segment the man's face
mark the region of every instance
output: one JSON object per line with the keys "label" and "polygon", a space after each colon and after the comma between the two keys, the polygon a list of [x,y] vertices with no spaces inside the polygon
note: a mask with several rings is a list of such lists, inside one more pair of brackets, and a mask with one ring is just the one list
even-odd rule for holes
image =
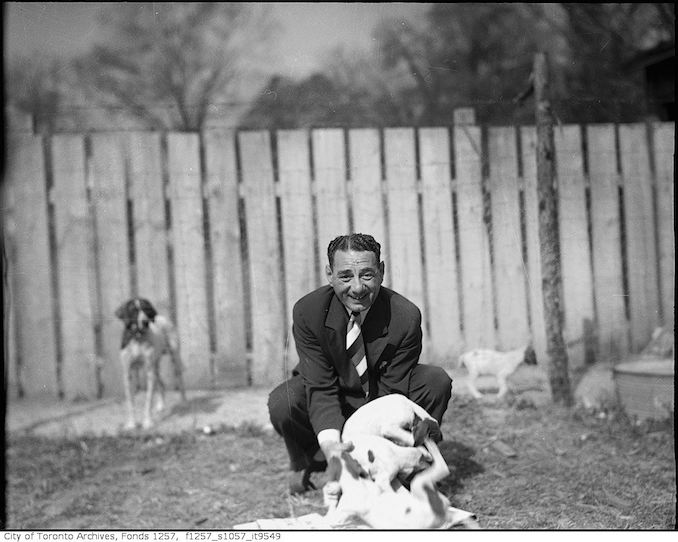
{"label": "man's face", "polygon": [[348,250],[335,252],[333,269],[327,264],[326,269],[327,277],[337,296],[346,307],[352,312],[359,312],[368,309],[377,297],[383,278],[384,266],[383,262],[377,262],[376,256],[373,252]]}

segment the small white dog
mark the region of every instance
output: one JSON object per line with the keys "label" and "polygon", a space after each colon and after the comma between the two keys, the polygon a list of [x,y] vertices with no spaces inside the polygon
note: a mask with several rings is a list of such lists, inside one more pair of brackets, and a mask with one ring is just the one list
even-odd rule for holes
{"label": "small white dog", "polygon": [[376,435],[360,434],[350,441],[354,445],[350,455],[358,461],[362,468],[383,492],[397,490],[401,483],[397,480],[398,476],[408,477],[417,472],[425,469],[432,463],[433,458],[423,445],[417,447],[409,446],[400,446],[385,438]]}
{"label": "small white dog", "polygon": [[483,396],[476,387],[477,376],[490,375],[497,379],[499,386],[497,398],[503,398],[508,391],[507,378],[516,371],[519,365],[523,362],[528,365],[537,365],[535,350],[529,345],[525,347],[505,352],[500,352],[488,349],[475,349],[461,355],[459,359],[460,366],[465,366],[468,371],[468,387],[474,398],[479,399]]}
{"label": "small white dog", "polygon": [[403,395],[397,394],[391,394],[377,398],[367,403],[354,412],[346,421],[342,430],[342,440],[347,441],[355,440],[356,435],[366,434],[384,437],[402,446],[418,446],[422,444],[425,437],[429,437],[435,442],[439,442],[442,438],[438,422],[424,409]]}
{"label": "small white dog", "polygon": [[409,491],[400,485],[395,490],[389,486],[386,490],[375,482],[348,450],[341,453],[341,459],[332,456],[328,464],[328,473],[330,481],[325,485],[338,484],[341,490],[341,496],[337,499],[328,498],[329,492],[324,492],[328,511],[325,517],[329,525],[336,526],[346,525],[353,521],[358,521],[376,529],[426,529],[445,528],[452,525],[454,510],[450,506],[449,500],[436,489],[436,484],[449,474],[449,469],[438,449],[431,439],[427,438],[422,443],[433,459],[433,463],[427,468],[415,474],[411,482]]}
{"label": "small white dog", "polygon": [[424,439],[430,439],[432,447],[443,438],[437,421],[429,415],[427,411],[403,395],[393,394],[380,397],[367,403],[354,412],[346,421],[342,430],[342,442],[353,442],[355,449],[352,455],[379,485],[385,489],[392,483],[397,487],[396,477],[400,475],[406,477],[430,464],[433,457],[423,445]]}
{"label": "small white dog", "polygon": [[[435,442],[442,440],[438,423],[421,407],[402,395],[393,394],[378,398],[362,406],[346,420],[342,433],[342,440],[348,448],[339,458],[333,456],[328,464],[329,481],[323,489],[325,503],[328,507],[327,520],[330,525],[345,525],[353,521],[360,521],[373,528],[384,529],[418,529],[443,528],[455,522],[452,515],[461,512],[449,506],[449,500],[437,490],[436,483],[449,476],[449,469]],[[400,483],[397,477],[413,475],[409,490]]]}

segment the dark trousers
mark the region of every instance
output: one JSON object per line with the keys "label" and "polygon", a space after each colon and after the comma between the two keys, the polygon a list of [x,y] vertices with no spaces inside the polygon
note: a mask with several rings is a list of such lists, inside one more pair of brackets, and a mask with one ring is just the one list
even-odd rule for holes
{"label": "dark trousers", "polygon": [[[308,413],[305,389],[301,375],[295,375],[274,389],[269,395],[268,406],[271,423],[276,431],[282,436],[290,458],[290,466],[293,471],[303,470],[315,461],[322,460],[322,454],[319,450],[317,437],[312,428]],[[418,364],[412,369],[407,397],[422,407],[434,418],[441,423],[451,397],[452,380],[442,368],[434,366]],[[344,415],[348,417],[352,412],[345,412]]]}

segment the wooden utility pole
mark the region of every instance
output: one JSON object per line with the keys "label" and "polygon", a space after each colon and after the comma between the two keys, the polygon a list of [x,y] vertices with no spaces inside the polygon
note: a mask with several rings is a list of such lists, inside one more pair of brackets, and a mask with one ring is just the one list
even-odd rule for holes
{"label": "wooden utility pole", "polygon": [[548,355],[550,360],[548,367],[548,374],[553,402],[569,406],[573,403],[569,376],[567,351],[562,332],[563,314],[561,307],[561,274],[555,179],[553,121],[549,98],[549,77],[546,53],[536,53],[534,61],[533,76],[536,116],[537,146],[537,193],[539,205],[539,231],[544,311]]}

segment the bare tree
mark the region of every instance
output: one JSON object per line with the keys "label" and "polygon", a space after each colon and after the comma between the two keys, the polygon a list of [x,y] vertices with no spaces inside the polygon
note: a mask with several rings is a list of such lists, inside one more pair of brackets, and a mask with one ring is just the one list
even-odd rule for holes
{"label": "bare tree", "polygon": [[557,200],[554,179],[555,175],[553,121],[550,100],[548,59],[544,53],[535,54],[533,74],[535,103],[535,117],[537,133],[537,189],[539,204],[539,232],[543,293],[543,301],[548,355],[549,359],[548,372],[553,402],[571,406],[572,398],[569,376],[569,366],[567,350],[563,335],[563,316],[561,296],[562,275],[560,261],[559,230],[557,215]]}
{"label": "bare tree", "polygon": [[37,133],[53,132],[56,128],[58,116],[62,111],[68,86],[66,65],[52,56],[41,56],[33,54],[30,58],[25,56],[15,58],[7,65],[6,82],[7,102],[18,110],[31,115],[33,119],[34,129]]}
{"label": "bare tree", "polygon": [[337,46],[329,51],[324,60],[325,71],[338,88],[346,95],[346,101],[353,105],[361,120],[352,124],[393,126],[397,125],[412,125],[417,119],[413,105],[407,98],[405,91],[410,84],[402,72],[395,70],[383,70],[381,64],[383,58],[378,50],[369,52],[341,46]]}
{"label": "bare tree", "polygon": [[106,35],[105,40],[94,47],[93,51],[77,62],[78,72],[100,103],[119,107],[156,129],[172,128],[187,131],[197,131],[204,127],[212,103],[237,99],[239,87],[256,62],[275,30],[268,8],[262,4],[230,3],[117,3],[104,10],[101,20]]}
{"label": "bare tree", "polygon": [[527,4],[528,8],[538,17],[548,22],[553,30],[567,37],[572,46],[594,47],[601,53],[610,48],[613,54],[627,56],[662,42],[675,42],[675,5],[671,3],[558,3],[566,17],[558,19],[553,16],[557,11],[552,10],[546,11],[543,5],[535,4]]}
{"label": "bare tree", "polygon": [[556,106],[560,116],[590,122],[638,120],[643,114],[643,81],[641,72],[631,73],[626,64],[642,51],[663,43],[675,43],[675,8],[673,3],[586,3],[530,4],[526,5],[538,19],[546,23],[553,34],[559,36],[566,42],[568,51],[557,68],[566,83],[565,88],[553,97],[559,100]]}
{"label": "bare tree", "polygon": [[461,105],[474,105],[480,122],[530,122],[532,114],[528,109],[514,107],[513,98],[522,88],[532,69],[532,57],[536,51],[548,51],[553,62],[552,85],[552,101],[561,121],[568,122],[628,121],[642,117],[643,80],[639,73],[631,74],[624,64],[639,52],[661,42],[673,42],[675,33],[675,7],[667,3],[606,3],[602,4],[582,3],[547,4],[543,3],[434,3],[428,12],[425,26],[420,29],[401,19],[386,20],[375,29],[374,36],[382,71],[398,75],[400,84],[395,93],[398,102],[407,104],[419,124],[450,123],[455,108]]}
{"label": "bare tree", "polygon": [[411,125],[415,120],[410,103],[402,99],[400,91],[402,87],[402,76],[382,70],[374,56],[362,50],[340,46],[331,50],[324,56],[323,72],[315,72],[300,80],[278,74],[270,78],[240,120],[240,127],[263,129],[284,129],[320,126],[362,127]]}
{"label": "bare tree", "polygon": [[[507,112],[490,105],[510,102],[514,89],[521,85],[531,70],[530,59],[537,42],[533,16],[524,10],[520,4],[483,4],[435,3],[428,11],[425,27],[419,28],[403,20],[385,21],[376,28],[374,34],[381,55],[383,70],[398,70],[410,85],[404,92],[409,103],[417,104],[418,123],[432,124],[451,121],[455,107],[462,105],[474,105],[481,121],[491,117],[493,121],[511,120],[512,108]],[[502,119],[501,114],[508,115],[509,119]]]}

